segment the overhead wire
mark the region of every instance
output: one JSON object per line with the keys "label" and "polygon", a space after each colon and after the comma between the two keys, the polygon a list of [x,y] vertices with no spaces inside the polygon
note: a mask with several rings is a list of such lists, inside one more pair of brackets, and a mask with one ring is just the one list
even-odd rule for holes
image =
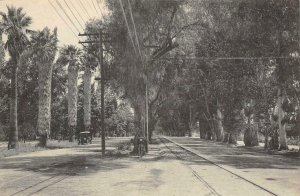
{"label": "overhead wire", "polygon": [[51,2],[52,1],[48,0],[49,4],[50,4],[57,14],[63,21],[69,29],[78,40],[79,40],[76,34],[71,27],[64,18],[63,16],[62,18],[62,16],[56,8]]}
{"label": "overhead wire", "polygon": [[65,9],[63,7],[58,0],[56,0],[57,3],[61,9],[67,17],[69,20],[73,25],[75,29],[79,32],[81,31],[77,28],[77,27],[73,21],[67,13]]}
{"label": "overhead wire", "polygon": [[146,114],[145,122],[144,126],[145,125],[144,129],[146,133],[147,144],[148,146],[148,140],[149,122],[148,116],[149,114],[149,106],[148,89],[148,80],[146,68],[143,60],[141,51],[139,41],[137,34],[135,22],[133,16],[131,5],[130,1],[128,0],[127,0],[128,2],[129,9],[132,22],[136,39],[137,44],[139,52],[140,59],[143,67],[145,71],[144,73],[145,75],[146,80],[145,83],[145,116]]}
{"label": "overhead wire", "polygon": [[104,15],[100,5],[99,0],[96,0],[98,8],[99,8],[101,16],[102,16],[103,19],[104,17]]}
{"label": "overhead wire", "polygon": [[89,19],[92,18],[89,14],[82,2],[83,1],[79,0],[79,2],[81,5],[83,9],[87,15]]}
{"label": "overhead wire", "polygon": [[65,3],[72,14],[73,16],[76,20],[82,29],[84,29],[83,25],[81,24],[76,16],[73,11],[70,7],[66,1],[67,0],[64,0]]}
{"label": "overhead wire", "polygon": [[[184,57],[185,60],[260,60],[265,59],[269,60],[274,59],[299,59],[300,57],[298,56],[285,56],[287,57],[281,56],[266,56],[264,57]],[[162,57],[161,60],[174,60],[174,57]]]}
{"label": "overhead wire", "polygon": [[87,3],[89,6],[90,11],[92,11],[92,10],[97,12],[94,13],[97,15],[98,15],[98,14],[97,10],[94,10],[94,8],[91,1],[92,1],[94,0],[89,1],[91,0],[87,0],[88,3]]}
{"label": "overhead wire", "polygon": [[128,2],[129,9],[131,18],[133,25],[135,36],[136,40],[139,53],[142,63],[143,62],[142,55],[139,42],[137,34],[136,27],[134,20],[132,11],[131,4],[129,0],[127,0]]}
{"label": "overhead wire", "polygon": [[86,21],[79,11],[78,10],[75,5],[76,4],[73,4],[72,0],[69,0],[70,5],[72,6],[82,21],[84,25],[86,22]]}
{"label": "overhead wire", "polygon": [[136,54],[137,52],[137,51],[133,40],[130,28],[127,20],[126,15],[122,1],[123,0],[119,0],[122,11],[124,18],[128,31],[129,36],[133,47],[135,52]]}
{"label": "overhead wire", "polygon": [[96,7],[93,0],[91,0],[93,6],[98,16],[99,14],[100,16],[100,14],[96,8]]}

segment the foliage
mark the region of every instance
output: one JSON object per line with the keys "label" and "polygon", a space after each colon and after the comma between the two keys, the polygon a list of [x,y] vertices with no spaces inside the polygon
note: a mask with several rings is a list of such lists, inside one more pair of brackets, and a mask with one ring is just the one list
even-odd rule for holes
{"label": "foliage", "polygon": [[15,60],[17,60],[25,48],[25,47],[28,43],[28,39],[25,32],[25,28],[26,28],[30,25],[32,21],[31,17],[27,16],[26,15],[21,7],[20,8],[12,7],[7,6],[7,14],[0,12],[1,17],[2,15],[2,20],[0,24],[1,33],[2,32],[8,36],[7,41],[5,44],[5,48],[8,49],[10,56]]}
{"label": "foliage", "polygon": [[20,57],[25,49],[28,42],[28,38],[26,35],[25,29],[31,24],[31,18],[24,13],[22,8],[18,8],[12,7],[7,6],[7,14],[0,12],[2,19],[0,22],[0,26],[1,38],[2,40],[2,33],[7,34],[7,40],[4,47],[8,50],[11,59],[8,65],[10,65],[9,70],[11,81],[10,87],[11,92],[10,97],[10,129],[9,138],[8,149],[14,148],[18,148],[18,122],[17,118],[18,114],[18,92],[17,87],[18,75],[17,71]]}

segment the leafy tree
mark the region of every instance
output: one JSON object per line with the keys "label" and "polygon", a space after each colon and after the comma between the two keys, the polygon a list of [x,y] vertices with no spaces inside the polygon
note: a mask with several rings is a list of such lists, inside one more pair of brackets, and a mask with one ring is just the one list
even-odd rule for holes
{"label": "leafy tree", "polygon": [[[113,32],[111,36],[115,41],[111,44],[113,52],[112,67],[113,76],[125,91],[125,97],[131,102],[136,119],[137,125],[141,130],[139,135],[145,135],[145,123],[146,119],[145,110],[145,104],[149,105],[149,133],[150,137],[153,129],[157,121],[153,116],[156,103],[159,99],[161,92],[159,86],[160,78],[158,82],[156,80],[165,68],[164,64],[155,63],[159,58],[167,54],[179,45],[174,40],[186,26],[179,17],[181,13],[183,3],[179,1],[158,1],[152,2],[135,0],[124,2],[122,6],[119,1],[108,1],[108,6],[112,13],[109,23],[107,25],[107,29]],[[149,94],[149,103],[145,102],[146,88]],[[135,28],[138,35],[135,36]],[[128,24],[127,28],[126,19]],[[133,17],[134,25],[132,21]]]}

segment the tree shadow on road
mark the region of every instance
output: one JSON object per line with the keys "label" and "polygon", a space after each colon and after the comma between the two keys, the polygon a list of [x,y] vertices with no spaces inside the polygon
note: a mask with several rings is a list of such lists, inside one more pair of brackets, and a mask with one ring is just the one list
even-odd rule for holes
{"label": "tree shadow on road", "polygon": [[272,169],[295,170],[300,168],[300,158],[291,157],[287,157],[280,155],[273,155],[265,153],[259,152],[254,149],[243,148],[231,147],[225,144],[216,143],[214,142],[201,140],[194,138],[184,142],[185,146],[197,150],[201,154],[208,158],[208,159],[217,163],[218,164],[226,165],[241,169],[267,168]]}

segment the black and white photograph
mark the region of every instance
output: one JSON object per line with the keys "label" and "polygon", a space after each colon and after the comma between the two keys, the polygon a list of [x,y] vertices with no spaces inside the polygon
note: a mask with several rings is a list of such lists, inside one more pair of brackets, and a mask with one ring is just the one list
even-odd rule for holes
{"label": "black and white photograph", "polygon": [[0,196],[214,196],[300,196],[300,0],[0,0]]}

